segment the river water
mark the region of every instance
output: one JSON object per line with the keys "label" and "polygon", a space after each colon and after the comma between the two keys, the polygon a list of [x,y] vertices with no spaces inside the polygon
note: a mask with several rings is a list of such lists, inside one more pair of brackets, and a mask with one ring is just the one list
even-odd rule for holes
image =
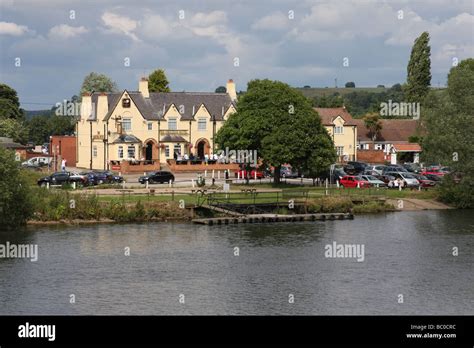
{"label": "river water", "polygon": [[[376,215],[357,216],[354,220],[315,222],[206,226],[183,223],[157,223],[53,228],[49,227],[33,228],[8,234],[0,232],[0,243],[38,244],[38,261],[32,262],[28,259],[0,258],[0,314],[56,314],[77,315],[110,314],[123,315],[240,314],[244,315],[289,314],[303,315],[368,314],[396,315],[401,314],[474,314],[474,211],[446,211],[401,212]],[[325,245],[341,244],[358,244],[364,246],[364,260],[360,262],[353,258],[325,258]],[[459,256],[453,256],[453,247],[458,247]]]}

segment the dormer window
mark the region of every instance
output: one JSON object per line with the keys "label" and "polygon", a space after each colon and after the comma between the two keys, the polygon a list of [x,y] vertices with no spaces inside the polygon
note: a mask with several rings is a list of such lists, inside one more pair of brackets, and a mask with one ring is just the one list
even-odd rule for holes
{"label": "dormer window", "polygon": [[131,104],[130,98],[125,98],[123,99],[122,100],[122,107],[125,108],[130,108]]}

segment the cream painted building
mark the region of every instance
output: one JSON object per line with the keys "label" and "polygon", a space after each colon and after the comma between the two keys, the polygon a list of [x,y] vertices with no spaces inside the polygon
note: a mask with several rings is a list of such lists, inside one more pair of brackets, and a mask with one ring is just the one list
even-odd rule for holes
{"label": "cream painted building", "polygon": [[345,107],[339,107],[337,108],[315,108],[321,118],[322,123],[325,127],[333,140],[338,156],[338,162],[357,161],[357,125]]}
{"label": "cream painted building", "polygon": [[207,155],[211,156],[217,148],[214,139],[216,133],[231,113],[235,112],[236,92],[234,81],[229,80],[227,84],[227,93],[202,93],[186,92],[152,93],[148,91],[148,81],[143,77],[139,82],[139,90],[134,92],[125,90],[119,93],[95,93],[83,95],[80,120],[76,123],[77,141],[77,167],[97,169],[111,169],[124,163],[153,165],[158,170],[159,165],[176,156],[180,157],[185,155],[203,158]]}

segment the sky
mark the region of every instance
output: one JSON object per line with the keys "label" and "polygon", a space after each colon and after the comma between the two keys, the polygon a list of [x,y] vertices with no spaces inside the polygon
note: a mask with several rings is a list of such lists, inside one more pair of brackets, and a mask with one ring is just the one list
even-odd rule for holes
{"label": "sky", "polygon": [[339,87],[352,80],[359,87],[391,86],[406,81],[406,69],[413,41],[425,30],[431,35],[432,86],[445,86],[447,74],[455,62],[474,56],[474,0],[398,0],[394,1],[372,0],[327,0],[323,1],[243,0],[167,1],[151,0],[0,0],[0,80],[17,90],[22,107],[27,110],[49,109],[52,105],[79,93],[83,78],[92,71],[105,74],[114,80],[120,89],[137,90],[139,77],[146,76],[157,68],[164,68],[173,91],[213,91],[232,77],[238,90],[245,90],[248,81],[259,77],[283,81],[293,86],[334,87],[336,78]]}

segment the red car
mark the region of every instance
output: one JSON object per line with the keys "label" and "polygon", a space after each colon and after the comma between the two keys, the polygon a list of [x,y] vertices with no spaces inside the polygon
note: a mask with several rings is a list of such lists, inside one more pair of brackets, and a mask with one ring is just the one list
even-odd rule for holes
{"label": "red car", "polygon": [[242,179],[247,177],[250,179],[255,179],[255,174],[257,179],[261,179],[265,177],[263,172],[258,170],[257,171],[253,170],[252,170],[249,172],[245,170],[241,170],[235,173],[235,178],[239,177]]}
{"label": "red car", "polygon": [[442,168],[438,167],[431,167],[427,168],[419,174],[424,175],[430,174],[432,175],[443,176],[449,173],[449,168],[443,167]]}
{"label": "red car", "polygon": [[434,187],[436,184],[436,182],[430,179],[423,175],[420,175],[412,174],[420,183],[422,188],[427,188]]}
{"label": "red car", "polygon": [[371,186],[371,185],[368,181],[364,180],[360,177],[356,176],[345,176],[340,180],[340,184],[345,188],[357,188],[355,187],[366,188]]}

